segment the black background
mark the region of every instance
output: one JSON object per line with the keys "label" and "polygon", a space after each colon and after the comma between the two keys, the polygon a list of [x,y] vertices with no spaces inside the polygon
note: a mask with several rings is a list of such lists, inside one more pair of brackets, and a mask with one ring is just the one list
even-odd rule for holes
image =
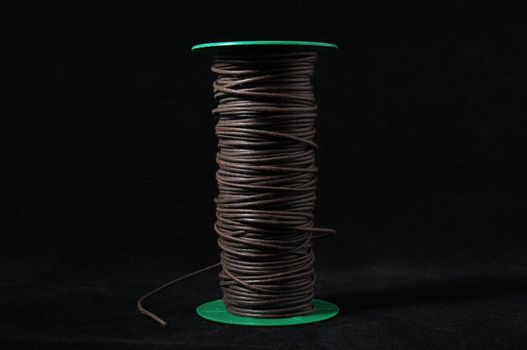
{"label": "black background", "polygon": [[[445,2],[412,4],[357,1],[346,4],[309,4],[301,1],[247,2],[240,4],[193,2],[122,4],[22,5],[7,12],[13,24],[7,28],[15,84],[14,111],[3,116],[9,131],[3,148],[7,209],[4,213],[0,268],[0,342],[7,348],[210,348],[420,348],[521,348],[527,338],[526,140],[525,133],[527,61],[525,11],[521,6],[501,4],[499,8]],[[168,280],[219,260],[214,230],[215,152],[211,62],[210,55],[191,53],[190,47],[199,42],[253,39],[334,41],[341,49],[321,53],[315,80],[319,111],[317,130],[319,176],[317,225],[337,228],[338,236],[317,243],[317,296],[338,303],[342,313],[334,320],[314,325],[276,329],[228,327],[207,322],[195,315],[194,306],[221,296],[215,271],[208,273],[166,291],[152,308],[170,323],[166,330],[135,311],[138,296]]]}

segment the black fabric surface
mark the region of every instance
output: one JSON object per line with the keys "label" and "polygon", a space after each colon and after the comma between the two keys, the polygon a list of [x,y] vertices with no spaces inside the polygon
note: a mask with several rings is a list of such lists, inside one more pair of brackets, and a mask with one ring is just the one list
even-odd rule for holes
{"label": "black fabric surface", "polygon": [[[80,4],[13,6],[6,12],[12,20],[7,28],[14,81],[14,113],[5,116],[7,135],[2,152],[4,199],[2,242],[0,250],[0,349],[270,348],[375,349],[523,349],[527,340],[527,177],[526,104],[527,58],[525,12],[520,2],[492,6],[440,3],[404,5],[360,1],[341,5],[309,4],[297,1],[280,2],[137,4]],[[319,175],[317,197],[316,226],[337,228],[337,236],[316,242],[317,297],[337,303],[342,310],[336,318],[317,324],[280,328],[248,328],[215,324],[199,318],[194,311],[198,304],[221,297],[216,271],[207,272],[154,296],[152,310],[170,323],[166,330],[136,311],[137,298],[166,281],[216,262],[219,257],[214,230],[215,144],[210,56],[190,53],[190,46],[199,42],[255,39],[316,40],[339,43],[340,50],[321,54],[314,81],[319,108],[317,131]]]}
{"label": "black fabric surface", "polygon": [[346,348],[376,349],[381,348],[519,348],[525,338],[526,306],[525,287],[525,268],[514,267],[493,269],[472,267],[454,270],[386,265],[347,267],[318,268],[318,297],[336,302],[341,308],[341,314],[334,319],[318,324],[279,328],[257,328],[220,325],[202,319],[193,311],[198,304],[221,297],[214,271],[168,290],[152,308],[170,323],[166,329],[140,315],[134,308],[135,300],[141,292],[157,286],[163,280],[188,271],[187,263],[171,256],[161,258],[125,259],[111,266],[97,267],[74,268],[42,261],[2,264],[3,302],[9,304],[2,312],[3,348],[97,349],[182,348],[264,349],[317,348],[327,349]]}

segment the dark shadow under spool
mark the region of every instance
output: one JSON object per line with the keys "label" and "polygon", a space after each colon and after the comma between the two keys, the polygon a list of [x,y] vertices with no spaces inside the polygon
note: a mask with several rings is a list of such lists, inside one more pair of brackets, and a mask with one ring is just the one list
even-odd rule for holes
{"label": "dark shadow under spool", "polygon": [[333,229],[313,228],[317,168],[315,164],[315,133],[316,105],[312,83],[312,77],[319,47],[331,47],[332,44],[305,42],[235,42],[197,45],[192,49],[216,49],[212,69],[218,76],[214,84],[214,95],[219,105],[212,111],[217,120],[218,151],[217,156],[218,170],[216,175],[219,191],[216,201],[216,229],[221,255],[220,283],[224,298],[201,305],[197,310],[198,314],[206,319],[223,323],[259,326],[291,325],[321,321],[337,314],[338,308],[333,304],[314,298],[314,259],[312,239],[335,233]]}

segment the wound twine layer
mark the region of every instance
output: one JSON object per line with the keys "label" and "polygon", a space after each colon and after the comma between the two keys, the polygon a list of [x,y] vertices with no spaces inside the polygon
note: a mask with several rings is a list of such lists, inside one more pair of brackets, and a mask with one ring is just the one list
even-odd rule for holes
{"label": "wound twine layer", "polygon": [[218,140],[217,162],[219,167],[216,175],[219,193],[215,200],[217,220],[215,226],[221,251],[220,283],[226,308],[233,314],[261,318],[279,318],[306,315],[314,311],[313,302],[315,277],[312,239],[331,233],[335,230],[312,227],[316,196],[315,131],[316,105],[312,83],[312,79],[317,53],[305,52],[246,50],[242,52],[215,55],[212,71],[219,75],[213,85],[215,98],[219,104],[212,112],[217,117],[216,133]]}
{"label": "wound twine layer", "polygon": [[[217,156],[218,170],[216,175],[219,192],[216,200],[216,230],[221,251],[221,261],[172,280],[140,297],[137,302],[138,311],[166,327],[168,323],[144,306],[146,299],[175,284],[197,275],[221,266],[220,283],[223,293],[223,301],[219,307],[216,301],[201,305],[197,311],[202,317],[223,323],[250,325],[284,325],[316,322],[332,317],[338,313],[337,305],[316,299],[316,311],[313,301],[315,279],[312,240],[335,233],[333,229],[313,228],[317,168],[315,164],[315,131],[316,105],[311,81],[317,56],[315,52],[295,52],[285,49],[252,48],[228,49],[229,54],[217,54],[211,70],[219,75],[213,86],[218,105],[213,111],[217,121],[218,152]],[[333,44],[310,42],[256,42],[249,44],[260,45],[274,43],[311,46],[337,47]],[[195,47],[219,46],[223,43],[195,45]],[[231,319],[232,313],[239,319]]]}

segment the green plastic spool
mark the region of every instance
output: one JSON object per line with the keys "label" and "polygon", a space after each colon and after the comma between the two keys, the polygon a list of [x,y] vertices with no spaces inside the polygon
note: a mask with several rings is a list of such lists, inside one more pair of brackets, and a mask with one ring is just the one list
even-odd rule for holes
{"label": "green plastic spool", "polygon": [[298,325],[319,322],[332,318],[338,314],[339,309],[335,304],[319,299],[312,299],[315,306],[315,310],[312,314],[285,318],[259,318],[239,316],[230,313],[227,309],[222,299],[218,299],[203,304],[196,308],[196,312],[205,319],[216,322],[226,324],[248,326],[270,327]]}
{"label": "green plastic spool", "polygon": [[[197,314],[203,318],[218,323],[234,325],[262,327],[273,327],[298,325],[319,322],[329,319],[337,315],[339,311],[338,306],[330,302],[319,299],[313,299],[315,310],[312,314],[285,318],[259,318],[239,316],[232,314],[227,310],[223,300],[219,299],[213,301],[207,302],[197,307],[196,310]],[[195,45],[191,48],[193,52],[201,51],[210,52],[232,48],[255,47],[279,47],[292,49],[296,47],[306,47],[317,50],[324,49],[338,49],[337,45],[332,43],[308,41],[278,40],[258,40],[256,41],[235,41],[204,43]]]}
{"label": "green plastic spool", "polygon": [[233,41],[221,42],[203,43],[192,46],[192,51],[214,51],[221,48],[231,48],[250,47],[273,46],[277,46],[289,48],[300,46],[313,48],[314,49],[336,49],[339,47],[337,45],[332,43],[308,41],[280,40],[259,40],[255,41]]}

